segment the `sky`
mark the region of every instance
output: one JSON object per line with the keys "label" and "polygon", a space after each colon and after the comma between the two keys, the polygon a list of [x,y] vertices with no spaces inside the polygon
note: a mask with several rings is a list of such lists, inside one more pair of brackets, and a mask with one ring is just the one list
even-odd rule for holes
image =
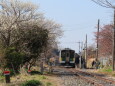
{"label": "sky", "polygon": [[40,11],[43,12],[46,17],[46,18],[54,20],[57,23],[61,24],[62,26],[61,28],[64,32],[63,36],[59,39],[58,39],[60,43],[59,46],[61,48],[69,48],[74,49],[77,53],[79,50],[79,46],[78,42],[85,42],[86,35],[87,33],[88,41],[88,45],[95,44],[94,41],[94,32],[97,31],[97,27],[96,29],[98,19],[100,19],[100,26],[102,26],[106,24],[110,24],[113,20],[113,10],[111,9],[102,7],[98,5],[90,0],[24,0],[26,1],[30,1],[40,6]]}

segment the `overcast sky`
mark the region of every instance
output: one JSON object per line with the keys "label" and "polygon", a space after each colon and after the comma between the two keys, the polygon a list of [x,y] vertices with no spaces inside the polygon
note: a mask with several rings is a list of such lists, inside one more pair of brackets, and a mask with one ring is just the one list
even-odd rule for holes
{"label": "overcast sky", "polygon": [[62,29],[64,30],[64,34],[62,38],[58,40],[60,41],[60,42],[59,46],[63,48],[68,47],[77,51],[75,52],[78,52],[78,41],[85,41],[85,36],[87,33],[88,37],[88,45],[93,44],[94,44],[94,36],[93,32],[97,31],[96,30],[97,20],[100,19],[100,23],[102,27],[104,24],[108,24],[112,22],[113,20],[113,10],[111,9],[105,8],[100,6],[96,4],[90,0],[24,0],[26,1],[30,1],[40,6],[40,11],[44,13],[45,13],[46,18],[51,19],[55,21],[60,24],[62,24]]}

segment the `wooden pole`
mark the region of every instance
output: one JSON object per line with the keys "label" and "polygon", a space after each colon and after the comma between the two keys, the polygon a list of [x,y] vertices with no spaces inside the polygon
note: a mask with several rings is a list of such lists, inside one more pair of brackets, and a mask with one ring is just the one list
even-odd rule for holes
{"label": "wooden pole", "polygon": [[99,41],[99,30],[100,24],[100,20],[98,18],[98,22],[97,35],[97,41],[96,54],[96,69],[98,69],[99,63],[98,59],[99,55],[98,57],[99,45],[98,47]]}
{"label": "wooden pole", "polygon": [[86,33],[86,37],[85,46],[85,63],[87,69],[87,35]]}
{"label": "wooden pole", "polygon": [[113,71],[115,71],[115,7],[114,10],[114,22],[113,35],[113,54],[112,58],[113,62],[113,66],[112,67]]}

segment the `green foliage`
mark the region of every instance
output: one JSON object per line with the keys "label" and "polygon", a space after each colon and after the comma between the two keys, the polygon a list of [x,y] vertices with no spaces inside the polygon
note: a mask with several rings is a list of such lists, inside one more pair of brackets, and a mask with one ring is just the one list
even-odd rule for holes
{"label": "green foliage", "polygon": [[112,72],[112,69],[104,69],[103,72]]}
{"label": "green foliage", "polygon": [[26,38],[25,40],[27,43],[26,47],[28,48],[30,52],[35,54],[39,52],[41,53],[42,49],[42,48],[47,46],[48,36],[48,31],[43,29],[44,28],[40,28],[37,26],[33,26],[32,29],[28,30],[28,32],[29,33],[25,34]]}
{"label": "green foliage", "polygon": [[48,31],[46,29],[40,28],[38,26],[34,26],[30,27],[27,31],[26,30],[23,34],[22,38],[19,39],[21,40],[12,45],[14,47],[10,47],[10,46],[6,48],[5,59],[6,63],[5,68],[7,68],[11,69],[17,73],[18,73],[20,66],[21,65],[26,64],[24,63],[29,62],[33,59],[37,59],[40,54],[43,50],[43,48],[47,46],[48,40]]}
{"label": "green foliage", "polygon": [[48,83],[47,81],[46,86],[51,86],[52,85],[49,81]]}
{"label": "green foliage", "polygon": [[41,76],[41,79],[46,79],[46,77],[45,76]]}
{"label": "green foliage", "polygon": [[0,82],[3,82],[4,80],[4,75],[2,74],[0,74]]}
{"label": "green foliage", "polygon": [[105,68],[104,67],[103,72],[112,72],[112,68]]}
{"label": "green foliage", "polygon": [[39,81],[37,80],[31,80],[29,81],[28,81],[22,84],[22,86],[39,86],[43,84]]}
{"label": "green foliage", "polygon": [[98,72],[100,73],[103,73],[108,75],[113,76],[115,77],[115,73],[112,69],[112,66],[106,66],[101,69],[100,68]]}
{"label": "green foliage", "polygon": [[112,66],[107,66],[105,67],[104,67],[98,71],[102,72],[111,73],[112,71]]}
{"label": "green foliage", "polygon": [[24,52],[28,52],[26,53],[27,57],[24,59],[24,63],[29,62],[31,62],[29,61],[33,59],[36,60],[41,53],[42,53],[44,48],[47,47],[48,41],[48,33],[49,35],[48,30],[41,28],[35,25],[36,26],[29,27],[32,29],[28,29],[25,33],[24,31],[24,36],[23,37],[25,38],[22,39],[24,44],[25,44],[24,48],[22,45]]}
{"label": "green foliage", "polygon": [[19,52],[13,47],[8,47],[10,48],[7,48],[5,57],[6,61],[6,68],[12,69],[11,70],[11,71],[15,70],[15,72],[18,72],[19,70],[20,65],[23,64],[23,60],[25,56],[23,53]]}
{"label": "green foliage", "polygon": [[0,69],[0,82],[3,82],[5,77],[4,76],[2,71]]}

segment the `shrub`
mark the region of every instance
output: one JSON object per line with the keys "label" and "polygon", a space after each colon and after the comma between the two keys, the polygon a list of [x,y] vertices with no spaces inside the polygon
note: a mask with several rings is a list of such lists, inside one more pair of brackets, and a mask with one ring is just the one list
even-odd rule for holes
{"label": "shrub", "polygon": [[46,77],[44,76],[42,76],[42,79],[46,79]]}
{"label": "shrub", "polygon": [[49,81],[48,83],[47,81],[46,86],[51,86],[52,85]]}
{"label": "shrub", "polygon": [[[20,65],[23,64],[23,59],[24,61],[25,54],[17,51],[16,48],[12,47],[10,47],[6,49],[5,57],[6,61],[5,69],[6,68],[12,69],[12,75],[13,73],[13,72],[17,73],[19,73]],[[14,70],[14,71],[13,71],[13,70]]]}
{"label": "shrub", "polygon": [[2,75],[0,75],[0,82],[3,82],[4,80],[4,76]]}
{"label": "shrub", "polygon": [[40,81],[36,80],[32,80],[28,81],[22,84],[22,86],[40,86],[42,83]]}

